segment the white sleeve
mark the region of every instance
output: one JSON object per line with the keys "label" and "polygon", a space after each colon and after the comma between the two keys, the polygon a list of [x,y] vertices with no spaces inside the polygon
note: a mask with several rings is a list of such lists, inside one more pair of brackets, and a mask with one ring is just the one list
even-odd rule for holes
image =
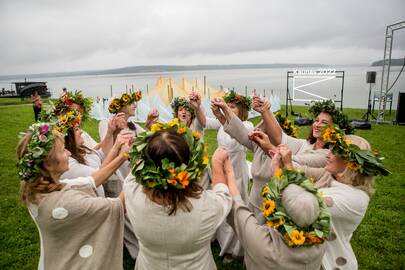
{"label": "white sleeve", "polygon": [[215,118],[206,117],[206,125],[205,129],[219,129],[221,127],[221,123]]}
{"label": "white sleeve", "polygon": [[87,176],[89,177],[81,177],[70,179],[64,179],[60,180],[60,182],[66,184],[70,186],[81,185],[86,185],[90,184],[92,188],[97,189],[94,178],[91,176]]}
{"label": "white sleeve", "polygon": [[107,133],[108,127],[108,123],[109,119],[106,119],[99,122],[99,133],[100,141],[102,141],[105,137]]}
{"label": "white sleeve", "polygon": [[73,158],[69,158],[69,170],[64,173],[61,177],[61,179],[71,179],[90,176],[94,171],[98,170],[98,168],[94,168],[90,166],[84,164],[80,164],[78,161]]}
{"label": "white sleeve", "polygon": [[293,155],[295,155],[303,150],[304,150],[308,143],[305,139],[300,139],[294,138],[285,134],[286,133],[282,132],[282,135],[281,144],[289,145],[288,146],[291,150]]}

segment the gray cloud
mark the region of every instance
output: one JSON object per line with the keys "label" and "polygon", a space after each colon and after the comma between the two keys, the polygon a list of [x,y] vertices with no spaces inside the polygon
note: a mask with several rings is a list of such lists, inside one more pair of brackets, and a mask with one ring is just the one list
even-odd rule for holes
{"label": "gray cloud", "polygon": [[[110,68],[133,65],[172,64],[217,64],[295,62],[343,64],[348,63],[369,63],[383,56],[385,25],[404,20],[405,1],[323,1],[319,0],[299,1],[212,1],[179,1],[134,1],[128,0],[108,1],[104,0],[96,1],[53,1],[49,0],[31,1],[0,0],[0,33],[2,37],[0,44],[1,74],[47,72]],[[405,45],[405,33],[397,32],[394,46],[395,51],[393,56],[403,57]]]}

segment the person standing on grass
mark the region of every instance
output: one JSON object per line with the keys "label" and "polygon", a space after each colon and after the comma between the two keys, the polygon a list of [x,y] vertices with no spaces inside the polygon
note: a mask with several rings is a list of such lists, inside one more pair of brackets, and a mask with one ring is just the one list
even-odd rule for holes
{"label": "person standing on grass", "polygon": [[117,198],[107,198],[97,197],[94,191],[96,185],[106,180],[127,158],[130,147],[128,140],[122,143],[116,157],[106,166],[86,177],[81,177],[67,181],[60,180],[60,176],[69,169],[69,159],[70,153],[65,148],[63,135],[54,129],[54,125],[49,123],[37,123],[32,125],[17,146],[17,160],[18,174],[21,181],[22,198],[28,210],[38,229],[41,249],[38,269],[66,270],[71,269],[122,269],[123,251],[124,193]]}
{"label": "person standing on grass", "polygon": [[[213,99],[211,106],[213,113],[222,124],[218,131],[217,137],[218,145],[226,150],[232,163],[232,165],[235,175],[235,180],[241,193],[241,197],[244,202],[248,202],[248,186],[249,178],[248,165],[246,159],[246,148],[224,131],[223,125],[225,124],[226,119],[220,110],[221,110],[217,103],[222,103],[222,108],[226,108],[223,113],[228,115],[235,114],[242,122],[245,128],[252,131],[253,129],[253,124],[248,119],[249,110],[251,109],[251,98],[239,95],[235,91],[231,91],[222,98]],[[224,263],[229,263],[236,258],[241,258],[243,255],[243,249],[238,239],[233,230],[225,221],[219,228],[216,234],[216,237],[221,247],[221,250],[219,255],[224,257]]]}
{"label": "person standing on grass", "polygon": [[126,198],[127,212],[133,225],[135,234],[138,238],[140,248],[135,267],[136,270],[163,269],[213,270],[217,268],[211,250],[211,241],[217,229],[227,216],[232,204],[224,177],[223,164],[227,156],[223,149],[217,149],[212,158],[213,182],[213,190],[204,190],[199,183],[199,178],[208,163],[208,154],[196,131],[191,130],[175,119],[166,124],[158,123],[151,127],[152,132],[142,133],[136,138],[131,153],[132,172],[125,181],[124,190]]}
{"label": "person standing on grass", "polygon": [[[385,168],[381,162],[382,158],[375,155],[371,150],[370,144],[363,138],[355,135],[344,135],[344,132],[336,126],[334,127],[326,128],[322,133],[323,140],[331,151],[327,158],[327,162],[325,168],[313,168],[306,166],[295,166],[315,181],[315,184],[323,194],[324,199],[331,213],[331,233],[328,239],[325,243],[326,247],[326,252],[322,261],[323,269],[328,270],[336,269],[349,270],[358,268],[356,257],[351,246],[350,241],[353,234],[363,219],[367,210],[370,198],[373,193],[374,178],[378,175],[388,175],[390,172]],[[293,168],[291,152],[287,146],[281,144],[280,149],[280,154],[286,167]]]}
{"label": "person standing on grass", "polygon": [[39,114],[41,113],[42,105],[42,101],[40,95],[37,94],[39,93],[35,90],[31,96],[32,104],[33,102],[33,107],[35,122],[37,122],[39,118]]}
{"label": "person standing on grass", "polygon": [[[181,97],[176,97],[172,100],[171,105],[173,112],[173,116],[188,127],[200,134],[200,140],[204,142],[204,129],[218,129],[222,124],[216,119],[206,117],[205,113],[202,106],[201,97],[198,93],[194,92],[189,94],[189,98]],[[200,179],[201,186],[205,189],[209,189],[211,180],[211,171],[209,165],[204,171]]]}

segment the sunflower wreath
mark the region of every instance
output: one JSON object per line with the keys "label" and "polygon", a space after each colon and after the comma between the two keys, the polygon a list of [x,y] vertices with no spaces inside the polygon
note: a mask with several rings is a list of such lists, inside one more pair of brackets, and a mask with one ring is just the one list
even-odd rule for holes
{"label": "sunflower wreath", "polygon": [[120,98],[114,98],[110,103],[108,108],[109,112],[113,114],[117,114],[124,106],[137,102],[142,99],[142,92],[140,91],[136,91],[136,92],[132,94],[128,93],[123,93]]}
{"label": "sunflower wreath", "polygon": [[[286,242],[290,247],[294,247],[311,245],[323,243],[329,234],[330,224],[330,213],[320,193],[317,190],[310,179],[305,176],[304,173],[296,170],[280,169],[262,189],[262,195],[263,199],[262,206],[262,212],[266,220],[267,226],[277,230],[283,235]],[[295,184],[303,188],[307,191],[311,193],[316,197],[319,204],[320,214],[314,223],[306,227],[300,227],[296,225],[281,204],[281,198],[283,191],[289,184]]]}
{"label": "sunflower wreath", "polygon": [[[151,131],[147,131],[139,134],[136,138],[130,153],[130,160],[132,172],[137,182],[148,188],[163,189],[184,189],[192,182],[198,181],[203,171],[206,167],[208,163],[207,147],[200,141],[200,134],[187,127],[176,118],[174,119],[165,124],[163,123],[156,123],[151,127]],[[147,157],[144,151],[149,139],[156,132],[169,129],[173,129],[184,138],[188,145],[191,155],[188,164],[182,164],[176,167],[175,164],[166,158],[162,160],[162,164],[159,168],[151,159]]]}
{"label": "sunflower wreath", "polygon": [[335,155],[345,160],[348,168],[361,174],[369,176],[373,176],[382,175],[386,176],[390,174],[390,171],[385,168],[382,162],[385,157],[381,157],[377,151],[373,152],[369,150],[361,149],[356,145],[352,144],[348,139],[344,138],[344,132],[336,125],[330,127],[326,127],[322,132],[322,138],[326,145],[331,151]]}

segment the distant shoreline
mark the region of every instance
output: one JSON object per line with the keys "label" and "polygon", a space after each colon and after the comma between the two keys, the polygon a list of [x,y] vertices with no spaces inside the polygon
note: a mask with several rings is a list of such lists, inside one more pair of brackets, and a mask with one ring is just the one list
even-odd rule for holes
{"label": "distant shoreline", "polygon": [[12,79],[16,79],[20,80],[25,78],[29,79],[30,78],[58,77],[75,76],[98,75],[120,74],[141,73],[168,72],[188,71],[209,70],[221,70],[244,69],[258,69],[281,68],[302,68],[325,67],[328,65],[320,64],[299,64],[289,63],[279,64],[252,64],[230,65],[163,65],[141,66],[133,66],[121,68],[100,70],[77,71],[73,72],[58,72],[50,73],[28,74],[4,75],[0,75],[0,80]]}

